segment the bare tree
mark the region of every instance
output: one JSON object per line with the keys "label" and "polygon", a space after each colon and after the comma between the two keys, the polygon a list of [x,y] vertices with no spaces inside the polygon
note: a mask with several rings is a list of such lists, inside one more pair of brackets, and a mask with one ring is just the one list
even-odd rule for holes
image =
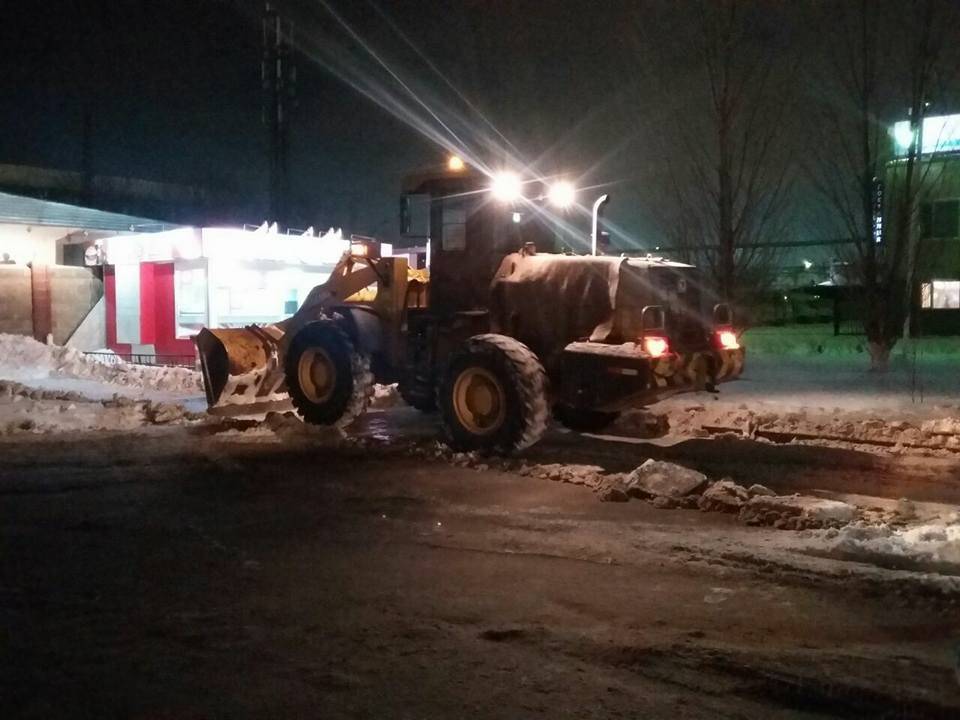
{"label": "bare tree", "polygon": [[[761,4],[747,0],[703,0],[694,6],[690,35],[679,40],[673,33],[669,40],[688,54],[688,81],[683,89],[688,105],[670,119],[661,139],[670,145],[659,219],[670,244],[680,248],[682,256],[706,269],[719,297],[747,309],[774,280],[779,247],[787,232],[793,177],[785,128],[792,111],[792,89],[783,71],[792,56],[769,13],[759,12]],[[677,93],[676,76],[685,59],[674,57],[665,60],[671,67],[674,87],[660,89],[661,97]],[[648,33],[639,40],[646,52],[659,41]]]}
{"label": "bare tree", "polygon": [[[879,3],[874,0],[860,0],[858,4],[840,3],[827,6],[823,26],[833,30],[827,37],[829,59],[818,88],[832,88],[832,100],[822,111],[821,135],[813,148],[810,178],[835,217],[837,227],[851,240],[854,250],[849,260],[854,282],[862,288],[863,319],[873,370],[885,370],[891,352],[909,321],[917,275],[925,249],[918,227],[918,197],[929,178],[930,162],[921,162],[920,136],[952,11],[941,0],[916,0],[910,3]],[[897,104],[896,86],[902,89],[913,138],[902,157],[894,158],[887,124],[881,119]],[[882,231],[877,225],[877,214],[882,212]],[[877,207],[881,191],[883,208]]]}

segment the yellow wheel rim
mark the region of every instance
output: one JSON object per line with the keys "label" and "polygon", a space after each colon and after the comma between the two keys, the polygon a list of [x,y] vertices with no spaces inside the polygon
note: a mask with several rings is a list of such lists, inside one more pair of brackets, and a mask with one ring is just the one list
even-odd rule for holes
{"label": "yellow wheel rim", "polygon": [[503,388],[495,376],[490,372],[482,368],[473,367],[465,370],[456,378],[453,390],[453,408],[460,424],[473,434],[484,435],[494,432],[503,424],[506,414],[506,400]]}
{"label": "yellow wheel rim", "polygon": [[307,399],[314,404],[319,404],[328,400],[332,394],[336,383],[336,369],[328,353],[322,349],[311,349],[304,352],[299,359],[298,368],[298,379],[300,387]]}

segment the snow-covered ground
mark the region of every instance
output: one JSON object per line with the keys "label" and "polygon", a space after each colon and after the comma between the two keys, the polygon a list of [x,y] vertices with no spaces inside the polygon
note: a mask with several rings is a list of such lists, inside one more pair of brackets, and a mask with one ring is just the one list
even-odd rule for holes
{"label": "snow-covered ground", "polygon": [[122,362],[105,363],[73,348],[43,344],[29,337],[0,334],[0,434],[20,432],[51,433],[87,430],[132,430],[144,425],[182,420],[205,409],[201,378],[198,372],[186,368],[141,366]]}
{"label": "snow-covered ground", "polygon": [[[196,421],[207,409],[200,372],[184,368],[134,365],[117,360],[107,362],[68,347],[43,344],[29,337],[0,334],[0,434],[15,432],[51,433],[86,430],[130,430],[144,425],[187,420]],[[370,408],[376,410],[388,409],[402,403],[395,386],[376,385]]]}
{"label": "snow-covered ground", "polygon": [[884,562],[892,565],[914,563],[948,570],[954,574],[960,575],[960,514],[955,512],[946,516],[929,521],[901,527],[892,527],[888,525],[852,524],[841,529],[833,539],[832,552],[848,559],[855,558],[870,562]]}
{"label": "snow-covered ground", "polygon": [[[674,396],[639,412],[627,412],[609,433],[642,437],[667,433],[681,438],[729,432],[775,441],[824,442],[872,443],[885,451],[917,451],[949,453],[960,451],[960,377],[950,341],[939,339],[935,347],[924,346],[915,357],[905,345],[895,356],[887,374],[868,373],[866,359],[855,338],[834,338],[837,347],[818,353],[820,336],[808,329],[792,333],[777,332],[748,336],[747,364],[742,378],[722,385],[719,394],[700,392]],[[189,369],[105,363],[70,348],[44,345],[28,337],[0,335],[0,380],[10,380],[51,393],[71,393],[79,398],[99,402],[121,396],[140,401],[177,404],[190,413],[202,413],[205,409],[200,373]],[[377,386],[372,408],[383,410],[402,403],[394,386]],[[23,393],[13,393],[21,404],[16,419],[28,411]],[[4,421],[4,410],[0,407],[0,426],[19,427]],[[757,338],[758,350],[750,351],[749,340]],[[42,404],[31,409],[35,413],[48,412]],[[56,407],[46,414],[62,415]],[[782,355],[773,351],[782,346]]]}
{"label": "snow-covered ground", "polygon": [[189,397],[203,394],[200,373],[186,368],[134,365],[122,362],[105,363],[70,347],[44,344],[28,337],[0,333],[0,379],[11,380],[49,389],[86,390],[90,393],[102,395],[125,389],[141,398],[151,392],[157,400],[162,393],[167,397]]}
{"label": "snow-covered ground", "polygon": [[902,359],[896,361],[887,374],[868,373],[864,359],[854,355],[791,355],[749,354],[743,374],[738,380],[722,384],[718,393],[699,392],[676,395],[637,412],[628,412],[608,431],[612,434],[647,436],[666,432],[676,436],[705,436],[726,430],[747,436],[786,441],[795,435],[798,441],[873,443],[887,451],[908,449],[947,453],[960,451],[960,374],[956,370],[958,362],[947,357],[928,358],[915,368]]}
{"label": "snow-covered ground", "polygon": [[[760,353],[750,358],[743,379],[723,386],[720,395],[701,393],[676,396],[648,409],[667,418],[672,435],[698,435],[715,426],[753,437],[765,430],[818,434],[837,438],[882,440],[902,447],[931,445],[945,452],[960,445],[960,381],[944,359],[922,364],[924,395],[920,401],[912,367],[895,366],[886,377],[865,373],[861,358],[839,355],[779,357]],[[534,478],[586,485],[608,500],[643,499],[656,507],[739,513],[742,522],[800,531],[785,533],[771,545],[770,553],[831,557],[911,570],[922,569],[960,576],[960,517],[954,508],[915,513],[911,507],[878,514],[871,509],[878,499],[868,498],[849,505],[812,497],[768,497],[766,488],[744,488],[717,478],[693,477],[695,488],[670,495],[634,488],[643,484],[631,475],[607,472],[600,466],[554,464],[534,466],[448,453],[443,449],[430,450],[430,456],[483,470],[498,469]],[[0,335],[0,435],[26,433],[33,435],[98,430],[135,431],[145,426],[205,422],[200,375],[192,370],[101,363],[71,349],[46,346],[31,339]],[[276,443],[303,440],[306,429],[291,415],[274,415],[258,426],[233,427],[228,420],[217,432],[226,440],[260,442],[266,434]],[[402,403],[394,386],[377,386],[372,409],[387,410]],[[613,430],[629,434],[649,429],[648,416],[637,413],[624,418]],[[842,518],[818,518],[823,512],[841,512]],[[739,543],[754,543],[748,536],[735,535]],[[389,422],[389,413],[379,413],[377,422]]]}

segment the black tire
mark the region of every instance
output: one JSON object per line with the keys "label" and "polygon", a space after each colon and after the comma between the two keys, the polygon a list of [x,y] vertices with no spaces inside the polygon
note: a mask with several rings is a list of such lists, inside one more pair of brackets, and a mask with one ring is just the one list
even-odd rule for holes
{"label": "black tire", "polygon": [[[284,369],[287,387],[293,404],[307,423],[343,427],[354,421],[367,408],[373,393],[373,379],[368,358],[357,352],[348,334],[332,320],[320,320],[304,327],[293,339],[286,354]],[[314,379],[312,371],[308,369],[308,363],[312,365],[311,356],[315,360],[321,352],[327,380],[320,385],[313,385]]]}
{"label": "black tire", "polygon": [[434,390],[426,393],[413,392],[402,383],[399,383],[398,390],[405,403],[423,413],[432,413],[437,411],[436,394]]}
{"label": "black tire", "polygon": [[578,432],[598,432],[613,423],[620,416],[620,412],[607,412],[574,408],[568,405],[559,404],[554,407],[554,418],[568,429]]}
{"label": "black tire", "polygon": [[[537,442],[546,430],[549,414],[547,399],[547,378],[541,363],[530,349],[515,339],[498,334],[485,334],[471,337],[461,350],[453,356],[439,385],[437,403],[440,411],[442,431],[446,441],[454,450],[506,453],[526,448]],[[468,398],[474,395],[474,382],[479,382],[492,400],[484,404],[487,414],[470,409]]]}

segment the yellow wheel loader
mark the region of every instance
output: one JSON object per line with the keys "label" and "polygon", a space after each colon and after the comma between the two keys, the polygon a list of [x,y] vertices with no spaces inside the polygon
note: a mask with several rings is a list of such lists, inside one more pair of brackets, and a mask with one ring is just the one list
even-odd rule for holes
{"label": "yellow wheel loader", "polygon": [[656,258],[634,258],[560,253],[570,224],[548,203],[555,193],[538,180],[524,183],[515,175],[490,178],[459,163],[413,175],[405,180],[401,214],[404,236],[428,241],[429,272],[411,271],[404,257],[380,257],[378,242],[366,238],[353,244],[325,283],[314,288],[294,316],[275,325],[237,329],[203,329],[196,338],[209,406],[240,405],[252,413],[291,403],[306,422],[344,427],[365,410],[375,383],[398,383],[402,397],[417,409],[439,412],[444,440],[455,449],[506,453],[530,446],[543,435],[551,415],[575,431],[599,431],[624,409],[686,390],[710,389],[741,374],[744,356],[728,307],[712,301],[695,267]]}

